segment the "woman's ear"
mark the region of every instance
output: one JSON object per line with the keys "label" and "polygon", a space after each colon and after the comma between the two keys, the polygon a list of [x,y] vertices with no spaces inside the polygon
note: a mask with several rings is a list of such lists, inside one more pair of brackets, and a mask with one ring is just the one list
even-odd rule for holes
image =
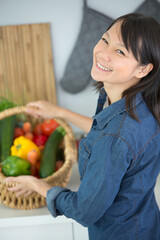
{"label": "woman's ear", "polygon": [[153,67],[153,64],[151,63],[148,64],[143,66],[143,65],[139,67],[138,74],[137,78],[138,76],[138,78],[142,78],[148,75],[149,72],[152,71]]}

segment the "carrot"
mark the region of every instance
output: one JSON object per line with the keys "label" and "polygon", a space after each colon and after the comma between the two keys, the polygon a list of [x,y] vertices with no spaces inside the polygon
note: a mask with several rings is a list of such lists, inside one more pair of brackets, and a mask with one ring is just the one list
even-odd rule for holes
{"label": "carrot", "polygon": [[31,164],[31,165],[35,165],[38,159],[38,152],[34,149],[32,149],[32,150],[28,152],[27,159]]}
{"label": "carrot", "polygon": [[40,145],[39,148],[41,152],[43,151],[44,147],[44,145]]}
{"label": "carrot", "polygon": [[32,132],[31,131],[31,123],[29,122],[24,122],[22,129],[23,129],[24,133]]}
{"label": "carrot", "polygon": [[34,176],[36,175],[36,165],[31,165],[31,175]]}
{"label": "carrot", "polygon": [[33,134],[31,132],[27,132],[27,134],[26,132],[24,136],[30,140],[32,141],[33,139]]}

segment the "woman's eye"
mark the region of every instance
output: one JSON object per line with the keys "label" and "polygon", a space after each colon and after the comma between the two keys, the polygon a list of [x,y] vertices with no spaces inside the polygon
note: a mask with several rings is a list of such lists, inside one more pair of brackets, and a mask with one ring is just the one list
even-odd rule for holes
{"label": "woman's eye", "polygon": [[125,55],[124,52],[118,49],[117,52],[123,55]]}
{"label": "woman's eye", "polygon": [[108,41],[104,38],[101,39],[108,45]]}

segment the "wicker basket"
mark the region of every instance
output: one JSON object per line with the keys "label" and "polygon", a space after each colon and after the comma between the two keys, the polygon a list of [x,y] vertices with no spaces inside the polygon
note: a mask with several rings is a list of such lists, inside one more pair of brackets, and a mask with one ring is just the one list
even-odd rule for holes
{"label": "wicker basket", "polygon": [[[60,186],[65,187],[69,181],[71,175],[72,169],[73,164],[76,162],[77,156],[77,150],[74,136],[72,131],[70,127],[64,120],[60,119],[56,119],[57,122],[66,130],[66,134],[63,140],[64,149],[65,161],[62,167],[57,171],[43,180],[52,186]],[[1,172],[0,174],[0,203],[5,205],[11,208],[22,209],[24,210],[37,208],[42,207],[46,205],[46,201],[44,197],[43,197],[39,194],[35,192],[34,192],[30,195],[25,197],[23,196],[16,197],[16,193],[8,191],[7,189],[9,186],[13,186],[19,183],[5,183],[4,180],[6,178]],[[0,113],[0,120],[1,120],[9,116],[10,116],[22,113],[26,113],[26,107],[17,107],[9,109],[8,109]]]}

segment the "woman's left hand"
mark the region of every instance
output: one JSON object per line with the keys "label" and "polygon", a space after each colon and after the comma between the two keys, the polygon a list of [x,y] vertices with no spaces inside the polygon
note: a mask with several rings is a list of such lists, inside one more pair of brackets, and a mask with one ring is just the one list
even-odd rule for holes
{"label": "woman's left hand", "polygon": [[44,180],[38,179],[36,177],[30,176],[19,176],[17,177],[7,177],[5,180],[5,182],[13,182],[18,183],[17,185],[12,187],[8,187],[8,191],[15,192],[17,197],[21,195],[26,196],[30,195],[31,193],[35,191],[42,195],[42,196],[46,197],[47,193],[47,192],[51,187],[51,186],[47,184]]}

